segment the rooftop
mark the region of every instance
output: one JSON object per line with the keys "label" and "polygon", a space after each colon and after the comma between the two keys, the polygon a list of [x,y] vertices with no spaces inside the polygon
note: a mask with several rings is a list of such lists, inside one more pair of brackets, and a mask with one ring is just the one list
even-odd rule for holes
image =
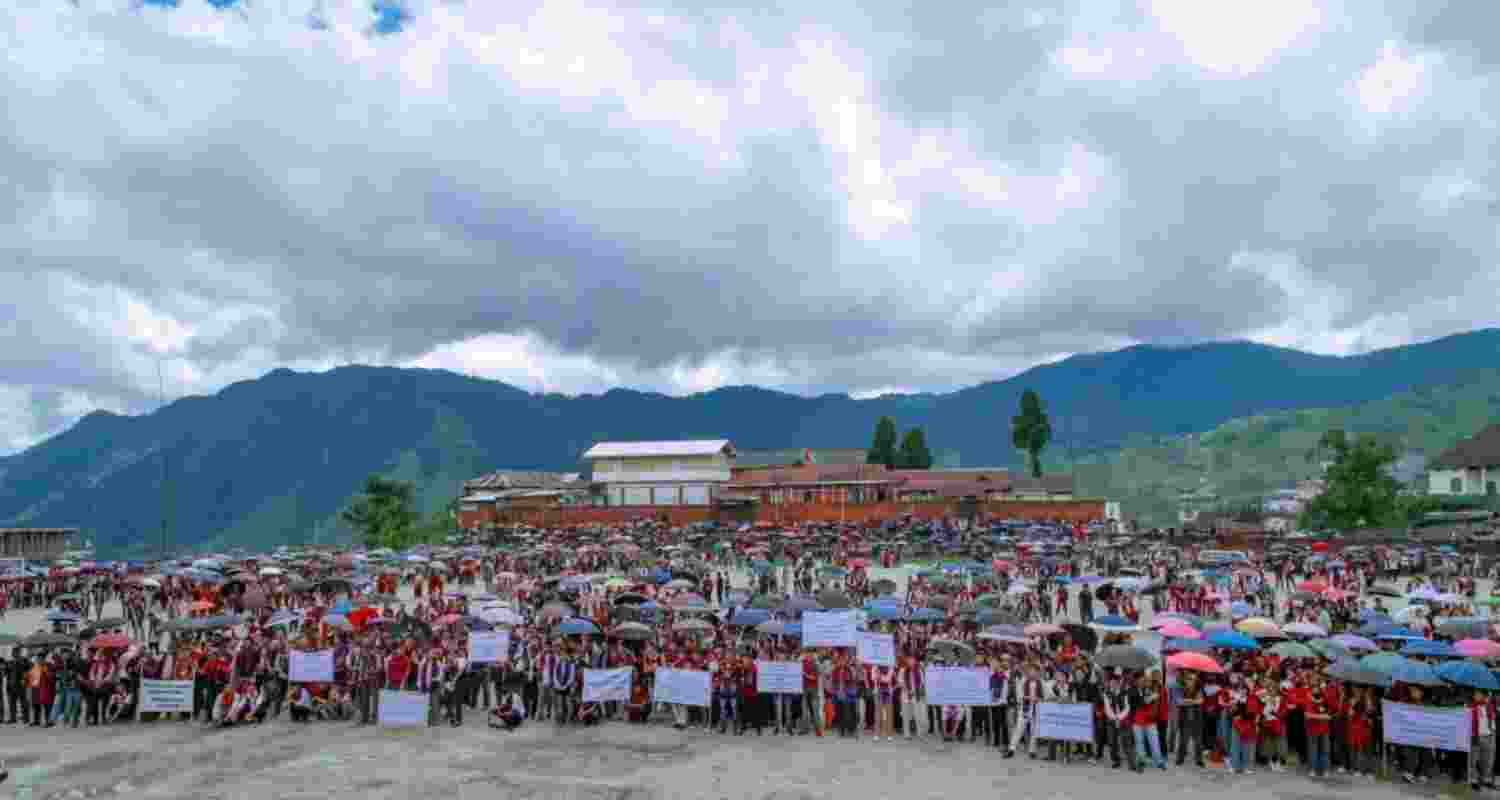
{"label": "rooftop", "polygon": [[734,454],[734,449],[729,440],[725,439],[708,440],[640,441],[626,442],[603,442],[596,444],[582,455],[582,461],[610,458],[668,457],[681,456],[709,456],[721,453]]}
{"label": "rooftop", "polygon": [[1475,467],[1489,467],[1500,466],[1500,424],[1491,424],[1468,439],[1463,440],[1431,462],[1431,467],[1437,469],[1461,469]]}

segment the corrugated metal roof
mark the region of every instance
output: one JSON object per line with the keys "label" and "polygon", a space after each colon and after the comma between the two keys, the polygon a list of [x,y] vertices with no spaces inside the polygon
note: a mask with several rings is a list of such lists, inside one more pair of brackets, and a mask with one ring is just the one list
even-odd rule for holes
{"label": "corrugated metal roof", "polygon": [[593,460],[608,458],[695,456],[715,455],[728,448],[732,453],[733,449],[728,439],[710,440],[643,441],[635,442],[602,442],[595,445],[583,454],[582,460]]}

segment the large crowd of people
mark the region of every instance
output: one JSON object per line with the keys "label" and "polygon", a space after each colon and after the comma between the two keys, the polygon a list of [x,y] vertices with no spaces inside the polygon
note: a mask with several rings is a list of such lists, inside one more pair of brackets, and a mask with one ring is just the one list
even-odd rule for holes
{"label": "large crowd of people", "polygon": [[[526,725],[667,724],[713,736],[769,735],[961,742],[994,749],[997,758],[1025,757],[1118,769],[1222,769],[1240,775],[1296,769],[1315,779],[1336,773],[1372,778],[1384,769],[1412,783],[1447,775],[1477,788],[1494,787],[1496,711],[1489,663],[1500,651],[1477,580],[1482,562],[1469,555],[1316,544],[1210,558],[1199,544],[1117,540],[1074,526],[937,523],[765,530],[672,529],[661,525],[506,531],[494,545],[408,551],[284,553],[156,563],[68,564],[4,580],[6,605],[47,607],[45,628],[7,641],[13,652],[0,666],[5,722],[39,727],[146,724],[378,724],[383,690],[427,694],[428,725],[464,726],[467,717],[504,732]],[[1468,753],[1385,742],[1383,702],[1468,710],[1473,730]],[[850,608],[867,631],[891,634],[890,663],[865,663],[855,648],[803,646],[804,613]],[[959,665],[989,669],[988,704],[928,704],[927,668]],[[704,706],[655,702],[655,679],[663,668],[709,672],[712,694]],[[1092,707],[1092,737],[1047,740],[1037,711],[1048,702]],[[191,681],[192,712],[151,712],[138,708],[143,681]],[[632,667],[625,698],[585,703],[587,671]],[[333,680],[294,681],[291,660],[298,651],[332,651]],[[758,674],[765,662],[800,663],[801,693],[768,693]],[[508,630],[508,649],[491,661],[469,661],[471,634]]]}

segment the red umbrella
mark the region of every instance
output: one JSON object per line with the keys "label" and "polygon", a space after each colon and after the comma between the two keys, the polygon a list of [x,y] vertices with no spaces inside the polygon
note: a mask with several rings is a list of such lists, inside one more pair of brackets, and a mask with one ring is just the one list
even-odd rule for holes
{"label": "red umbrella", "polygon": [[1314,542],[1311,546],[1311,550],[1318,552],[1323,552],[1327,551],[1329,546],[1327,542],[1320,541],[1318,542]]}
{"label": "red umbrella", "polygon": [[1180,669],[1212,673],[1222,673],[1223,669],[1213,658],[1203,653],[1191,652],[1181,652],[1168,657],[1167,662],[1168,666]]}
{"label": "red umbrella", "polygon": [[448,614],[439,618],[436,622],[437,625],[442,626],[455,624],[461,621],[462,617],[457,614]]}
{"label": "red umbrella", "polygon": [[96,636],[92,639],[92,646],[97,649],[125,649],[129,647],[131,643],[129,637],[122,634],[114,633],[109,634],[103,634]]}
{"label": "red umbrella", "polygon": [[1296,585],[1298,590],[1317,593],[1327,590],[1328,585],[1325,581],[1314,579],[1300,582]]}

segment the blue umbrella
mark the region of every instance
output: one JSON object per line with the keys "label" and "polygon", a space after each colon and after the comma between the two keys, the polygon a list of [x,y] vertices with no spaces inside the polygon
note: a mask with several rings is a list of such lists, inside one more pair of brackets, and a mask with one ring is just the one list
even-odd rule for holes
{"label": "blue umbrella", "polygon": [[1366,624],[1376,622],[1393,622],[1390,616],[1371,608],[1360,609],[1358,618],[1361,624]]}
{"label": "blue umbrella", "polygon": [[730,625],[746,627],[759,625],[770,620],[771,616],[770,612],[763,609],[747,608],[735,609],[729,620]]}
{"label": "blue umbrella", "polygon": [[1240,618],[1254,616],[1258,613],[1255,607],[1248,603],[1243,601],[1237,601],[1231,604],[1230,609],[1231,616],[1235,618]]}
{"label": "blue umbrella", "polygon": [[872,621],[892,621],[901,619],[903,616],[902,610],[898,607],[894,606],[878,606],[867,610],[867,618]]}
{"label": "blue umbrella", "polygon": [[1171,638],[1164,643],[1163,650],[1170,651],[1198,652],[1202,653],[1211,651],[1214,647],[1213,643],[1207,640],[1180,638]]}
{"label": "blue umbrella", "polygon": [[1500,690],[1500,682],[1493,673],[1476,663],[1465,660],[1454,660],[1442,664],[1436,670],[1437,676],[1451,683],[1472,688],[1491,691]]}
{"label": "blue umbrella", "polygon": [[1120,615],[1106,615],[1094,618],[1091,624],[1098,627],[1136,628],[1136,624]]}
{"label": "blue umbrella", "polygon": [[1400,651],[1401,656],[1452,657],[1456,655],[1449,643],[1445,642],[1421,639],[1407,641]]}
{"label": "blue umbrella", "polygon": [[46,621],[53,622],[78,622],[82,620],[79,614],[58,609],[49,610],[44,616]]}
{"label": "blue umbrella", "polygon": [[1396,630],[1405,630],[1398,624],[1387,619],[1368,622],[1362,625],[1357,631],[1358,635],[1369,637],[1378,637]]}
{"label": "blue umbrella", "polygon": [[926,608],[920,608],[912,611],[908,618],[914,622],[935,622],[942,621],[945,617],[944,612],[938,609]]}
{"label": "blue umbrella", "polygon": [[1403,659],[1403,660],[1394,664],[1390,674],[1393,680],[1397,682],[1428,686],[1442,685],[1442,681],[1431,666],[1423,663]]}
{"label": "blue umbrella", "polygon": [[1207,640],[1215,647],[1220,647],[1234,649],[1251,650],[1256,649],[1257,644],[1254,639],[1244,634],[1234,631],[1219,631],[1209,635]]}
{"label": "blue umbrella", "polygon": [[571,618],[560,623],[557,629],[558,633],[562,635],[583,635],[596,634],[599,632],[597,627],[591,621],[581,618]]}
{"label": "blue umbrella", "polygon": [[776,620],[772,620],[761,624],[756,627],[757,631],[763,634],[778,636],[801,636],[801,625],[798,623],[793,623]]}

